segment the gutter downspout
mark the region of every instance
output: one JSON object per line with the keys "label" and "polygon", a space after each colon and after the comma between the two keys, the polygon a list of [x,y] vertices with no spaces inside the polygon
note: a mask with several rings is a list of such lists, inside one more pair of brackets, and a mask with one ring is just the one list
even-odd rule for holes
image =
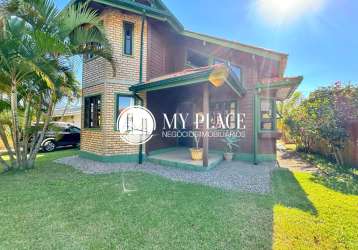
{"label": "gutter downspout", "polygon": [[[254,110],[254,114],[253,112],[254,117],[253,122],[254,120],[253,134],[253,138],[254,140],[253,145],[254,157],[253,161],[254,165],[257,165],[258,163],[258,138],[258,134],[259,126],[262,126],[259,124],[260,120],[258,107],[259,105],[259,98],[258,94],[262,91],[261,90],[260,88],[255,88],[254,91],[254,104],[253,102]],[[259,78],[260,72],[261,69],[265,61],[264,59],[260,66],[257,60],[256,61],[256,56],[251,57],[256,65],[257,73],[258,73],[257,78]]]}
{"label": "gutter downspout", "polygon": [[141,36],[140,53],[140,59],[139,78],[139,82],[142,83],[143,81],[143,60],[144,40],[144,29],[146,17],[145,10],[143,10],[142,21],[141,32]]}
{"label": "gutter downspout", "polygon": [[[143,145],[141,144],[140,143],[139,148],[138,163],[141,164],[143,163]],[[140,101],[140,106],[143,106],[144,104],[144,102],[142,98],[136,93],[134,93],[135,97],[139,99]]]}
{"label": "gutter downspout", "polygon": [[[144,29],[146,17],[145,10],[143,10],[142,20],[141,33],[140,55],[139,76],[139,82],[142,83],[143,83],[143,62],[144,40]],[[138,163],[141,164],[143,163],[143,146],[141,143],[139,147]],[[144,102],[142,98],[136,93],[134,93],[135,97],[137,97],[140,101],[140,105],[143,106],[144,104]]]}

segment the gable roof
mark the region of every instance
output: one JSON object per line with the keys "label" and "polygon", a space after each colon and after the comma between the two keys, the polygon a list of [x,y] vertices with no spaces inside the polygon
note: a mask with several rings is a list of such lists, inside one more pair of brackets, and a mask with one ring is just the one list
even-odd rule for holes
{"label": "gable roof", "polygon": [[[114,8],[123,9],[140,15],[144,14],[147,16],[160,21],[166,22],[178,33],[182,36],[200,40],[236,50],[254,54],[260,56],[271,59],[279,61],[283,61],[287,58],[287,54],[275,51],[254,46],[241,43],[220,38],[208,35],[198,33],[186,30],[184,30],[184,27],[181,23],[175,16],[167,7],[162,0],[149,0],[153,4],[149,6],[139,3],[134,0],[89,0],[89,2],[92,2],[105,5],[110,6]],[[83,2],[86,0],[73,0],[68,4],[79,2]]]}

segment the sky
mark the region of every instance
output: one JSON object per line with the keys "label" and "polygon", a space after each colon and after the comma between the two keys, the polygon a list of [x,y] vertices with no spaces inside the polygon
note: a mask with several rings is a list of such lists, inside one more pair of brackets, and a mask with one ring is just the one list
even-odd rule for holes
{"label": "sky", "polygon": [[[193,31],[270,49],[289,54],[286,76],[295,76],[302,75],[304,80],[298,89],[306,95],[318,87],[328,85],[337,81],[358,83],[358,1],[352,0],[219,0],[162,0],[172,12],[181,22],[187,30]],[[58,7],[62,8],[68,1],[55,0]]]}

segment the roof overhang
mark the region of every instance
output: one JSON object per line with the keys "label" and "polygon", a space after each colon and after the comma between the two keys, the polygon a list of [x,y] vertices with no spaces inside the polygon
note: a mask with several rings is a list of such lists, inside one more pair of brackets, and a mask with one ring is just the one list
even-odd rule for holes
{"label": "roof overhang", "polygon": [[303,79],[302,75],[297,77],[276,78],[274,79],[266,79],[264,80],[256,86],[256,88],[259,92],[263,92],[267,93],[272,97],[276,99],[276,100],[283,101],[291,97],[291,96],[297,88],[302,81]]}
{"label": "roof overhang", "polygon": [[207,35],[194,32],[186,30],[184,30],[181,34],[184,36],[191,38],[201,40],[210,43],[222,46],[228,48],[249,53],[256,55],[274,60],[279,61],[283,60],[288,57],[288,55],[284,53],[278,52],[271,50],[258,47],[245,44],[220,38]]}
{"label": "roof overhang", "polygon": [[150,81],[146,83],[141,83],[131,86],[129,90],[137,93],[144,92],[148,92],[171,88],[191,85],[200,84],[207,82],[211,83],[213,86],[218,87],[223,86],[221,85],[226,84],[239,96],[243,96],[246,92],[241,83],[235,74],[227,66],[223,65],[213,65],[211,66],[197,69],[182,73],[175,73],[170,75],[157,78]]}
{"label": "roof overhang", "polygon": [[[141,15],[145,14],[148,17],[161,21],[168,22],[171,27],[178,32],[182,32],[184,29],[183,25],[180,22],[170,11],[164,4],[161,0],[156,0],[156,2],[160,8],[156,8],[154,7],[148,6],[138,3],[133,0],[91,0],[87,1],[108,6],[118,9],[120,9],[132,12]],[[72,0],[68,5],[78,2],[85,2],[85,0]]]}
{"label": "roof overhang", "polygon": [[81,115],[81,109],[80,107],[77,107],[73,108],[68,108],[70,109],[62,108],[56,108],[54,111],[52,116],[55,117],[70,116]]}

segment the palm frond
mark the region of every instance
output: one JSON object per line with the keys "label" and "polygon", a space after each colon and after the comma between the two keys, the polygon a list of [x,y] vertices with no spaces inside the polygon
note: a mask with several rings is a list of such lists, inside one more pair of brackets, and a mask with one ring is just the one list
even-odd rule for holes
{"label": "palm frond", "polygon": [[11,106],[8,100],[1,100],[0,98],[0,113],[7,111],[11,109]]}
{"label": "palm frond", "polygon": [[36,30],[32,35],[32,41],[30,41],[36,45],[31,51],[34,55],[34,56],[59,55],[67,55],[71,53],[71,52],[67,46],[60,40],[50,34],[49,33]]}
{"label": "palm frond", "polygon": [[49,0],[8,0],[9,4],[8,5],[13,7],[6,8],[11,15],[23,20],[35,30],[36,29],[44,31],[53,31],[58,28],[54,25],[54,21],[59,14],[59,10],[56,7],[53,1]]}
{"label": "palm frond", "polygon": [[73,31],[80,27],[85,27],[83,26],[91,27],[95,27],[99,32],[103,34],[105,33],[103,25],[101,20],[98,15],[97,11],[93,10],[94,9],[89,8],[87,3],[81,3],[77,4],[70,5],[62,11],[58,17],[58,22],[64,24],[59,27],[60,29],[60,33],[62,37],[66,37],[70,36]]}

